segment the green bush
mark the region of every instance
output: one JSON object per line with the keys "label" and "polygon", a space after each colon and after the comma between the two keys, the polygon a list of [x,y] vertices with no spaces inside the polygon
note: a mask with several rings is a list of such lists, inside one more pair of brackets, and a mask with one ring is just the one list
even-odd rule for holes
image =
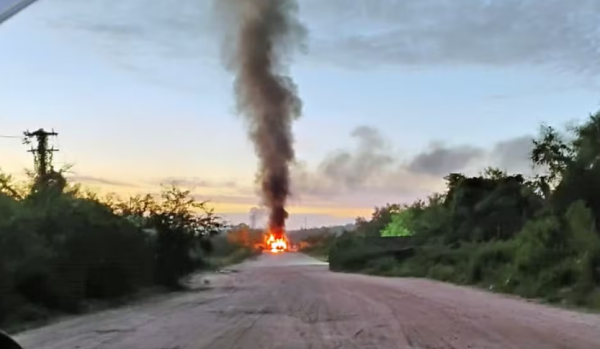
{"label": "green bush", "polygon": [[214,239],[214,252],[211,256],[209,263],[210,267],[219,268],[240,263],[246,259],[260,255],[263,251],[229,241],[224,237],[219,237]]}
{"label": "green bush", "polygon": [[[490,289],[558,302],[590,306],[600,308],[600,237],[598,229],[600,220],[600,111],[581,125],[572,128],[568,137],[549,126],[542,126],[539,137],[532,140],[533,149],[530,157],[539,174],[530,178],[518,174],[510,175],[498,169],[488,168],[479,175],[470,177],[460,173],[451,173],[445,177],[447,185],[446,191],[408,205],[388,204],[382,207],[376,207],[371,218],[356,218],[356,231],[350,236],[342,236],[333,241],[329,256],[331,270],[363,272],[384,275],[426,277],[458,283],[476,284]],[[410,253],[390,255],[389,250],[364,237],[384,235],[402,235],[410,231],[413,248]]]}
{"label": "green bush", "polygon": [[452,282],[457,279],[455,267],[448,265],[436,264],[429,269],[427,276],[430,278],[442,281]]}
{"label": "green bush", "polygon": [[396,259],[390,256],[381,257],[368,260],[363,271],[370,274],[385,275],[394,275],[394,270],[397,264]]}
{"label": "green bush", "polygon": [[365,246],[361,244],[362,239],[350,233],[346,233],[339,237],[330,248],[329,255],[329,265],[331,270],[336,270],[357,271],[364,268],[369,259]]}
{"label": "green bush", "polygon": [[332,245],[336,239],[336,235],[329,231],[325,231],[320,234],[316,234],[308,237],[302,240],[308,245],[300,250],[304,253],[319,258],[327,257],[329,254]]}
{"label": "green bush", "polygon": [[0,192],[0,323],[28,321],[47,316],[52,311],[79,312],[88,299],[113,299],[132,294],[144,287],[158,284],[176,288],[181,287],[181,280],[199,267],[206,267],[206,257],[210,250],[210,240],[223,225],[212,212],[190,198],[190,193],[173,187],[164,189],[159,201],[150,196],[132,198],[127,201],[113,201],[102,202],[95,196],[86,195],[76,188],[70,188],[63,192],[44,187],[40,181],[33,187],[34,191],[22,196],[13,196]]}
{"label": "green bush", "polygon": [[497,289],[504,289],[508,290],[514,282],[513,267],[517,245],[514,241],[494,241],[477,246],[470,259],[467,279],[467,283],[492,285]]}
{"label": "green bush", "polygon": [[226,266],[227,265],[237,264],[251,257],[253,257],[259,254],[261,252],[245,247],[241,246],[228,256],[226,258],[224,262]]}

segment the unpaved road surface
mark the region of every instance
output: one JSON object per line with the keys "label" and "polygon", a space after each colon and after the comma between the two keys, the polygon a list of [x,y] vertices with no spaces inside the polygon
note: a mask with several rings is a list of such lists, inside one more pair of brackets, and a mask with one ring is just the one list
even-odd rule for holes
{"label": "unpaved road surface", "polygon": [[334,273],[329,272],[326,265],[301,254],[291,253],[276,255],[263,255],[258,259],[236,267],[231,273],[213,275],[208,289],[198,280],[196,290],[152,299],[127,307],[65,320],[46,327],[19,334],[16,338],[28,349],[140,349],[261,348],[361,348],[394,348],[555,349],[600,348],[600,316],[555,309],[517,299],[425,280],[409,279],[394,279]]}

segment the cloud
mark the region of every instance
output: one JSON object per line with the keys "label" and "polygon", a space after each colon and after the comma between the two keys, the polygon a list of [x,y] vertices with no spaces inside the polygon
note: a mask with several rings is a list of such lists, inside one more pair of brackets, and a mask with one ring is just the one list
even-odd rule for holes
{"label": "cloud", "polygon": [[238,184],[234,181],[215,181],[207,180],[196,177],[167,177],[151,182],[154,184],[171,184],[184,187],[191,188],[222,188],[233,189],[238,188]]}
{"label": "cloud", "polygon": [[[286,227],[291,230],[306,228],[327,226],[342,225],[354,222],[355,216],[350,215],[348,216],[341,216],[321,214],[313,214],[301,213],[299,214],[292,214],[286,223]],[[252,218],[247,215],[249,214],[241,213],[227,213],[222,215],[226,220],[235,225],[238,224],[243,223],[252,225]],[[266,226],[266,220],[260,220],[255,222],[254,227],[259,228]]]}
{"label": "cloud", "polygon": [[532,171],[532,164],[530,159],[530,155],[533,145],[531,136],[522,136],[510,140],[499,142],[495,145],[492,151],[494,155],[498,167],[510,169],[515,172],[522,172],[527,173]]}
{"label": "cloud", "polygon": [[357,146],[355,150],[351,151],[346,150],[337,152],[327,157],[319,166],[319,170],[324,177],[332,180],[341,185],[352,188],[364,182],[375,180],[379,173],[386,170],[394,161],[393,157],[387,153],[386,148],[388,142],[384,140],[376,129],[364,126],[356,128],[350,135],[357,141]]}
{"label": "cloud", "polygon": [[[115,186],[132,189],[137,192],[141,192],[146,193],[148,189],[151,195],[161,196],[156,190],[158,185],[165,184],[172,184],[186,188],[191,190],[193,196],[200,201],[208,201],[226,204],[235,204],[256,205],[259,200],[253,188],[246,186],[242,186],[233,181],[215,181],[205,180],[194,177],[168,177],[157,180],[143,180],[135,182],[123,181],[116,179],[75,174],[66,176],[70,181],[77,182],[84,184],[91,184],[103,186]],[[216,193],[211,193],[207,194],[203,193],[203,189],[216,189]]]}
{"label": "cloud", "polygon": [[[52,28],[61,30],[69,35],[86,34],[86,39],[105,51],[111,53],[116,62],[124,63],[123,56],[131,58],[136,56],[144,58],[160,54],[175,58],[181,57],[203,59],[203,44],[209,43],[217,48],[217,42],[213,37],[216,22],[211,18],[212,10],[211,1],[182,0],[150,1],[138,0],[125,0],[116,2],[101,0],[80,1],[70,0],[53,0],[56,7],[61,6],[61,15],[53,15],[48,18],[48,23]],[[216,61],[218,57],[210,61]]]}
{"label": "cloud", "polygon": [[510,173],[521,172],[527,174],[530,169],[529,154],[533,145],[530,136],[521,136],[501,141],[488,148],[484,148],[467,145],[446,145],[440,142],[434,142],[417,154],[399,156],[377,129],[365,126],[361,126],[353,131],[351,135],[356,141],[355,149],[338,150],[326,156],[318,165],[311,169],[305,164],[300,163],[295,166],[292,173],[293,193],[301,200],[347,199],[357,203],[366,204],[388,200],[410,201],[442,189],[444,184],[443,177],[452,172],[458,172],[470,175],[475,175],[488,166],[497,167]]}
{"label": "cloud", "polygon": [[432,143],[429,150],[424,151],[413,158],[407,166],[408,170],[415,173],[419,173],[437,176],[443,176],[451,172],[455,172],[463,170],[473,161],[479,159],[486,152],[482,149],[466,145],[451,147],[446,147],[440,143]]}
{"label": "cloud", "polygon": [[256,205],[259,200],[257,196],[250,195],[228,194],[212,194],[192,193],[193,198],[199,201],[207,201],[211,203],[223,204],[227,204],[244,205],[251,206]]}
{"label": "cloud", "polygon": [[[600,72],[600,62],[597,58],[600,51],[599,30],[600,14],[600,2],[596,0],[384,0],[300,0],[301,15],[311,31],[310,48],[310,59],[336,65],[367,68],[383,64],[396,65],[481,65],[497,67],[514,66],[546,66],[562,71],[596,74]],[[67,14],[55,20],[53,25],[71,30],[75,28],[96,35],[106,47],[122,56],[128,52],[166,54],[172,57],[191,57],[218,62],[218,33],[211,1],[177,0],[154,2],[139,0],[126,0],[117,2],[94,0],[82,2],[78,1],[56,0],[61,2]]]}
{"label": "cloud", "polygon": [[136,185],[132,183],[123,181],[105,178],[85,175],[70,175],[66,177],[71,181],[78,182],[84,184],[88,184],[105,185],[109,186],[130,187],[136,187]]}
{"label": "cloud", "polygon": [[473,64],[493,66],[545,65],[559,69],[583,73],[599,73],[600,64],[597,58],[600,51],[600,43],[597,39],[600,32],[600,2],[592,0],[565,1],[561,0],[330,0],[325,2],[317,0],[305,0],[306,15],[319,18],[323,26],[328,29],[328,34],[315,39],[314,51],[319,51],[333,62],[341,64],[362,64],[367,66],[380,63],[414,65],[456,65]]}

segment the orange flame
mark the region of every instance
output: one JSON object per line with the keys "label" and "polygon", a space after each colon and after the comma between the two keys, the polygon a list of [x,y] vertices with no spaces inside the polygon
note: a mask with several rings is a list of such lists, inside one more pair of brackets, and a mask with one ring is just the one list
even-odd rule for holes
{"label": "orange flame", "polygon": [[284,234],[282,230],[271,232],[267,233],[266,245],[270,247],[271,252],[275,253],[285,251],[288,249],[287,239]]}

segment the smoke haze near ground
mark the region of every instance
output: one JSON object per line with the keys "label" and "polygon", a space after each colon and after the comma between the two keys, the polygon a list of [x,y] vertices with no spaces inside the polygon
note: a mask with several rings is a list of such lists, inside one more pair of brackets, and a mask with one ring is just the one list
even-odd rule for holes
{"label": "smoke haze near ground", "polygon": [[290,191],[290,178],[289,167],[295,157],[293,146],[292,122],[300,116],[302,104],[293,81],[286,71],[286,67],[289,62],[289,53],[301,43],[305,35],[305,29],[296,18],[297,4],[290,0],[223,0],[217,2],[215,7],[227,28],[224,43],[224,57],[227,68],[235,75],[235,94],[238,110],[244,117],[259,160],[258,178],[264,203],[269,210],[269,227],[277,231],[284,227],[288,215],[285,207]]}

